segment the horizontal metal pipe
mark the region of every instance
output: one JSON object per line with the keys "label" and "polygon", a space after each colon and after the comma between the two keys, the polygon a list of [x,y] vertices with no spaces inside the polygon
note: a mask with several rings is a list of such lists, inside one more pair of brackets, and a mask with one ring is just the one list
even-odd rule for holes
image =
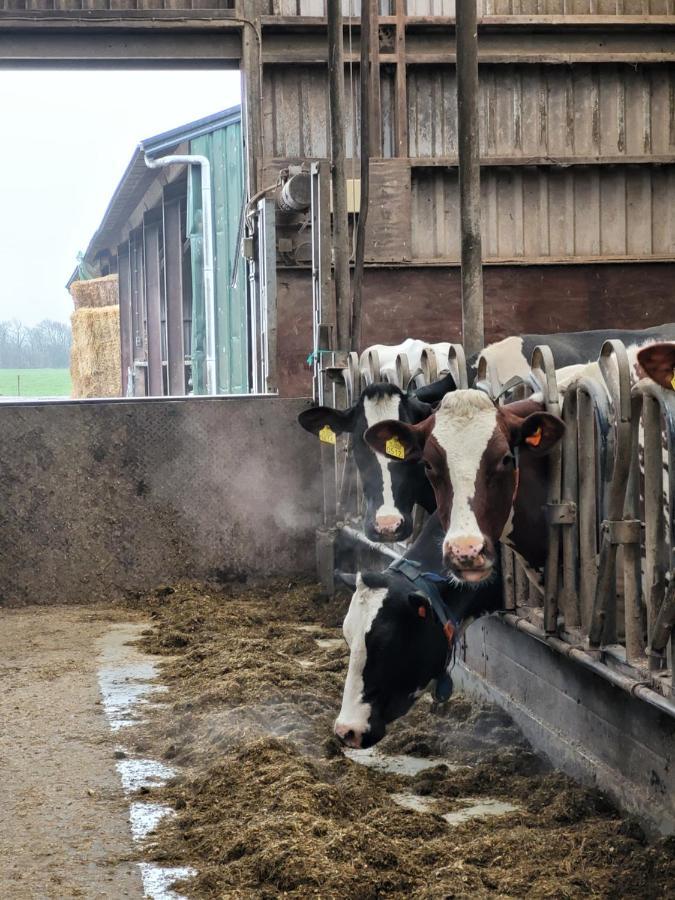
{"label": "horizontal metal pipe", "polygon": [[358,544],[393,561],[399,561],[402,557],[390,548],[385,545],[372,541],[363,534],[349,525],[338,526],[338,534],[345,537],[347,541],[353,544]]}
{"label": "horizontal metal pipe", "polygon": [[542,630],[527,620],[512,613],[504,613],[501,617],[510,626],[532,636],[549,646],[558,653],[568,658],[572,659],[586,669],[593,672],[620,689],[629,694],[635,696],[664,713],[675,718],[675,705],[656,691],[629,677],[614,671],[607,666],[599,662],[584,651],[574,647],[559,638],[547,634]]}

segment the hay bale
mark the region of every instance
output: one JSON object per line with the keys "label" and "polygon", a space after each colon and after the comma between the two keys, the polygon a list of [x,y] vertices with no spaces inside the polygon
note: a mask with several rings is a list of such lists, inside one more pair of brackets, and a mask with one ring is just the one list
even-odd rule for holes
{"label": "hay bale", "polygon": [[99,308],[117,305],[119,301],[118,284],[118,276],[114,274],[98,278],[73,282],[70,287],[71,296],[76,310],[83,308]]}
{"label": "hay bale", "polygon": [[98,398],[122,396],[121,376],[120,323],[119,308],[117,304],[104,307],[76,309],[71,315],[72,333],[71,366],[72,398]]}

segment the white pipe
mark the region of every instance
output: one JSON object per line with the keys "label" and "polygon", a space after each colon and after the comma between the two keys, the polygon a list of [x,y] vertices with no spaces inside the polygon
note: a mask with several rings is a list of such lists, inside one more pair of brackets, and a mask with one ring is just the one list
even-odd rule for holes
{"label": "white pipe", "polygon": [[206,341],[206,377],[207,393],[213,395],[217,394],[216,363],[215,305],[213,238],[213,224],[211,189],[210,160],[203,155],[172,155],[153,160],[144,152],[145,165],[152,169],[165,167],[177,164],[199,165],[201,169],[202,218],[203,240],[203,267]]}

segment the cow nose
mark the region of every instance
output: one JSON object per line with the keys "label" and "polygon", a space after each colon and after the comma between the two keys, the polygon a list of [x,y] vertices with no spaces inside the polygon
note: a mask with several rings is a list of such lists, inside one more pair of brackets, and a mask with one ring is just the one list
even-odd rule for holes
{"label": "cow nose", "polygon": [[399,515],[383,515],[375,517],[375,527],[378,533],[383,534],[395,534],[400,527],[403,521],[403,517]]}
{"label": "cow nose", "polygon": [[336,736],[342,744],[350,748],[356,749],[360,748],[362,740],[362,733],[358,731],[350,725],[344,725],[336,723],[334,730]]}
{"label": "cow nose", "polygon": [[443,545],[443,556],[450,559],[455,563],[473,563],[483,552],[485,548],[485,542],[482,536],[465,536],[461,537],[446,538]]}

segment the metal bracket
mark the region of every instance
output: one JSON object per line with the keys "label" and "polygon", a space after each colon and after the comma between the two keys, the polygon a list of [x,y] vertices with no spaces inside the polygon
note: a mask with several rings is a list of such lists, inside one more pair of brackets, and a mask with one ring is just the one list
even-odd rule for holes
{"label": "metal bracket", "polygon": [[602,531],[608,534],[608,537],[611,544],[639,544],[641,535],[641,521],[633,519],[627,519],[625,520],[604,520],[602,523]]}
{"label": "metal bracket", "polygon": [[576,504],[569,501],[558,503],[551,503],[547,504],[548,514],[550,524],[562,526],[575,524],[577,509]]}

